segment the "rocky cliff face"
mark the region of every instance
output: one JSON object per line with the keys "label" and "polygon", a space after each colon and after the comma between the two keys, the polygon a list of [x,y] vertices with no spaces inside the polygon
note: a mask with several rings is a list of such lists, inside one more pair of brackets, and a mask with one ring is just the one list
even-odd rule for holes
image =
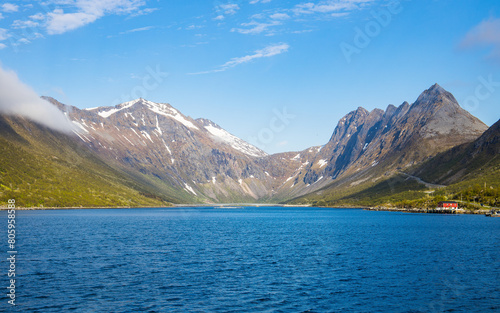
{"label": "rocky cliff face", "polygon": [[116,106],[81,110],[61,104],[53,99],[48,99],[63,110],[78,128],[77,138],[112,165],[133,173],[138,178],[156,186],[171,197],[184,202],[251,202],[284,200],[316,191],[336,182],[343,181],[353,185],[369,180],[376,180],[423,161],[454,146],[475,140],[486,130],[487,126],[461,108],[453,96],[436,84],[422,93],[412,105],[406,102],[397,107],[390,105],[385,110],[377,109],[370,112],[361,107],[349,113],[339,121],[328,143],[321,147],[312,147],[302,151],[268,155],[263,151],[234,136],[210,120],[188,118],[168,104],[151,102],[143,99],[139,99]]}
{"label": "rocky cliff face", "polygon": [[300,176],[294,179],[300,182],[295,188],[299,189],[300,185],[308,187],[298,193],[311,192],[326,186],[334,182],[345,182],[351,187],[367,181],[374,181],[394,174],[460,144],[470,142],[477,138],[487,129],[486,125],[466,111],[461,108],[453,96],[436,84],[422,93],[412,105],[406,102],[397,107],[389,105],[385,111],[378,109],[369,112],[361,107],[349,113],[340,120],[329,142],[312,158]]}

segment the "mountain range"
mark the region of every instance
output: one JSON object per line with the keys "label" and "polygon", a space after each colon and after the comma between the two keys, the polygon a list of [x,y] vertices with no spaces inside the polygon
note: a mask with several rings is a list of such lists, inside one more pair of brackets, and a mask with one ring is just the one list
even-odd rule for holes
{"label": "mountain range", "polygon": [[[413,104],[405,102],[398,106],[390,105],[384,110],[376,109],[369,111],[360,107],[344,116],[337,124],[329,141],[322,146],[311,147],[301,151],[281,153],[270,155],[228,132],[214,122],[206,119],[194,119],[183,114],[169,104],[138,99],[111,107],[98,107],[84,110],[63,104],[52,98],[43,97],[64,112],[75,126],[73,134],[59,133],[20,117],[1,115],[0,120],[0,142],[3,150],[0,166],[0,198],[14,197],[27,206],[138,206],[165,205],[169,203],[309,203],[323,199],[335,199],[362,192],[403,173],[438,184],[453,184],[473,176],[481,167],[488,155],[498,156],[498,123],[490,128],[461,107],[452,94],[436,84],[423,92]],[[441,167],[448,169],[438,175],[435,169]]]}

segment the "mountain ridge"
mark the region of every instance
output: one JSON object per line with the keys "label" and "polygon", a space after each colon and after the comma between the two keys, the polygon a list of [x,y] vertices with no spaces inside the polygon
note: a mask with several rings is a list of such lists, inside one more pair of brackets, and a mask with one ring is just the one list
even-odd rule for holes
{"label": "mountain ridge", "polygon": [[400,171],[421,163],[451,148],[477,139],[488,128],[483,123],[461,108],[452,94],[436,84],[420,94],[412,105],[405,101],[400,106],[388,105],[385,110],[377,109],[369,111],[361,107],[346,114],[337,124],[329,141],[322,146],[311,147],[301,151],[279,153],[270,155],[228,132],[214,122],[203,118],[194,119],[184,115],[168,103],[157,103],[140,98],[114,106],[83,109],[65,105],[50,97],[43,97],[64,112],[78,129],[74,136],[111,167],[137,178],[163,196],[176,202],[208,203],[225,202],[273,202],[286,201],[331,188],[360,188],[396,174]]}

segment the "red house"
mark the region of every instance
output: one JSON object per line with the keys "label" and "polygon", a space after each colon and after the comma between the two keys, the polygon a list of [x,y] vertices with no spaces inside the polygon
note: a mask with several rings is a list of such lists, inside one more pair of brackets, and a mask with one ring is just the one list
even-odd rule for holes
{"label": "red house", "polygon": [[443,209],[452,209],[450,210],[458,209],[458,203],[453,201],[442,201],[438,203],[438,208]]}

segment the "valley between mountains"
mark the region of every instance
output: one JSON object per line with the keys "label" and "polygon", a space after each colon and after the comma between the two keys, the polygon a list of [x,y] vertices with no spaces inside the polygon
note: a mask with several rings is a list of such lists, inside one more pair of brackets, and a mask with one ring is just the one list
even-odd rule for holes
{"label": "valley between mountains", "polygon": [[[117,105],[83,110],[63,104],[52,98],[43,98],[62,110],[76,127],[72,134],[60,133],[18,116],[0,115],[0,197],[3,202],[14,198],[21,207],[121,207],[162,206],[179,203],[285,203],[336,206],[366,206],[383,204],[416,205],[407,201],[417,201],[419,205],[432,205],[433,201],[452,198],[460,193],[468,199],[498,206],[500,168],[499,121],[490,128],[460,106],[453,95],[436,84],[421,94],[415,102],[368,111],[360,107],[344,116],[337,124],[329,141],[322,146],[311,147],[305,150],[270,155],[228,132],[212,121],[185,116],[169,104],[139,99]],[[478,184],[483,191],[476,191]]]}

